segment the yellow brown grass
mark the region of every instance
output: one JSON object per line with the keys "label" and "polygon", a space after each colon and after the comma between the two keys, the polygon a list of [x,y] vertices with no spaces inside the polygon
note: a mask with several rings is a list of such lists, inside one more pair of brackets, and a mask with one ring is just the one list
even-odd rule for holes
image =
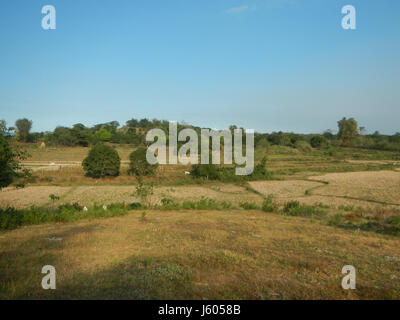
{"label": "yellow brown grass", "polygon": [[[112,299],[116,298],[137,299],[378,299],[400,299],[399,256],[399,239],[372,233],[335,229],[300,218],[266,214],[258,211],[166,211],[148,211],[144,221],[137,212],[127,216],[57,225],[41,225],[0,233],[0,299],[84,299]],[[357,290],[343,290],[341,286],[341,268],[349,263],[357,269]],[[57,290],[43,290],[40,285],[42,277],[41,268],[47,264],[55,266],[57,271]],[[54,237],[62,240],[52,241]]]}

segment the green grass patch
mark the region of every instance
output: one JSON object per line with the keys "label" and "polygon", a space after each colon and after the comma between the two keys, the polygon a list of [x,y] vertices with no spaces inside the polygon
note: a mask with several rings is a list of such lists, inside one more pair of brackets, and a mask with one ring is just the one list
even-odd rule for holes
{"label": "green grass patch", "polygon": [[281,211],[281,213],[285,215],[296,216],[308,217],[313,216],[323,216],[327,214],[327,212],[319,207],[302,204],[298,201],[291,201],[286,203]]}
{"label": "green grass patch", "polygon": [[33,206],[27,209],[18,209],[12,208],[0,209],[0,229],[7,230],[15,229],[22,226],[39,224],[51,222],[71,222],[84,219],[119,216],[124,215],[128,213],[128,207],[123,203],[113,203],[104,208],[102,205],[94,205],[86,210],[77,204],[63,204],[56,208],[50,207],[41,207]]}

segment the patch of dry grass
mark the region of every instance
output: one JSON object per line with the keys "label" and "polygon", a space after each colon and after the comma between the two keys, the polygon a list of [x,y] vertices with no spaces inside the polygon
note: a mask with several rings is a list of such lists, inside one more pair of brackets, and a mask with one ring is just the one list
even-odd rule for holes
{"label": "patch of dry grass", "polygon": [[45,186],[36,186],[34,187],[29,187],[20,189],[16,189],[12,187],[5,188],[0,191],[0,207],[4,208],[5,207],[25,208],[34,205],[38,206],[46,204],[50,201],[49,195],[54,194],[61,197],[71,190],[71,187]]}
{"label": "patch of dry grass", "polygon": [[[111,299],[117,298],[138,299],[351,299],[400,299],[399,254],[400,239],[371,233],[341,230],[321,225],[306,219],[267,214],[257,211],[179,211],[148,211],[144,221],[138,211],[127,216],[57,225],[41,225],[0,233],[0,299],[51,299],[55,298],[78,299],[88,298]],[[57,271],[57,290],[41,290],[41,267],[48,264],[55,266]],[[345,291],[341,287],[342,267],[348,264],[355,266],[357,273],[357,289]]]}
{"label": "patch of dry grass", "polygon": [[396,171],[374,171],[370,172],[360,172],[338,173],[333,173],[322,176],[309,178],[330,182],[329,184],[321,188],[315,190],[313,194],[322,196],[325,195],[330,196],[351,198],[363,200],[368,200],[400,205],[400,173]]}
{"label": "patch of dry grass", "polygon": [[306,181],[300,180],[287,180],[283,181],[255,181],[249,182],[252,188],[263,194],[267,196],[270,194],[274,195],[275,198],[283,200],[287,200],[289,198],[304,196],[306,190],[320,185],[319,182]]}
{"label": "patch of dry grass", "polygon": [[[118,202],[123,202],[128,203],[141,201],[135,194],[136,190],[136,184],[131,186],[121,185],[109,185],[62,187],[48,186],[31,186],[21,189],[17,189],[10,187],[0,192],[0,207],[12,206],[16,208],[24,208],[33,205],[39,206],[50,202],[49,195],[54,194],[61,197],[55,204],[70,203],[77,203],[88,206],[94,203],[103,204],[108,204]],[[203,197],[220,201],[228,201],[237,205],[241,202],[249,201],[261,204],[262,198],[256,194],[248,191],[245,188],[233,185],[228,185],[220,183],[214,183],[205,185],[169,186],[156,186],[154,189],[154,194],[150,196],[149,200],[151,204],[160,204],[162,198],[170,198],[177,202],[182,202],[186,200],[199,200]]]}

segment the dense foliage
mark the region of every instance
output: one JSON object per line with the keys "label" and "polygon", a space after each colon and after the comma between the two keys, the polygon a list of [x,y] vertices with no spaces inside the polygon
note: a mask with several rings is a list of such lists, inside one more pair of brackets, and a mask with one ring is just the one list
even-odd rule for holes
{"label": "dense foliage", "polygon": [[28,142],[29,133],[31,129],[32,125],[32,121],[25,118],[23,119],[19,119],[15,122],[16,128],[17,126],[18,136],[19,140],[24,142]]}
{"label": "dense foliage", "polygon": [[19,177],[24,177],[29,174],[29,170],[21,170],[20,166],[19,161],[26,157],[26,153],[17,148],[13,148],[10,143],[10,137],[5,135],[7,131],[4,120],[0,125],[0,189],[6,187],[12,183],[14,178]]}
{"label": "dense foliage", "polygon": [[119,175],[121,161],[117,151],[113,148],[101,143],[97,143],[99,144],[94,145],[90,151],[88,156],[84,160],[82,164],[87,176],[95,178],[99,178],[104,177],[111,176],[111,177]]}
{"label": "dense foliage", "polygon": [[149,163],[148,162],[146,158],[146,152],[147,152],[146,148],[141,147],[134,151],[130,154],[130,158],[129,173],[137,177],[149,176],[154,175],[157,169],[157,164],[153,165]]}
{"label": "dense foliage", "polygon": [[[63,146],[85,146],[94,145],[99,142],[108,142],[118,144],[128,144],[137,147],[146,147],[145,137],[147,132],[151,129],[155,128],[162,129],[166,134],[166,140],[169,141],[169,122],[164,120],[133,119],[126,121],[125,125],[121,126],[119,122],[113,121],[97,124],[91,127],[87,127],[80,123],[73,125],[72,128],[64,127],[58,127],[52,132],[45,132],[29,133],[33,121],[26,119],[21,119],[17,121],[17,133],[16,137],[19,141],[28,142],[36,142],[45,141],[46,145]],[[357,121],[352,118],[342,118],[338,123],[338,130],[336,134],[333,130],[328,130],[321,134],[298,134],[290,132],[255,133],[255,147],[266,148],[275,145],[291,147],[297,149],[302,152],[308,152],[313,148],[328,148],[341,146],[394,151],[400,151],[400,132],[393,135],[384,135],[377,132],[368,135],[365,127],[358,127]],[[188,128],[193,128],[199,135],[201,128],[182,122],[178,124],[178,133],[181,129]],[[239,128],[235,125],[231,125],[229,128],[233,133],[233,130]],[[178,141],[178,148],[186,142]],[[221,146],[225,142],[221,140]],[[242,139],[245,141],[244,134]]]}

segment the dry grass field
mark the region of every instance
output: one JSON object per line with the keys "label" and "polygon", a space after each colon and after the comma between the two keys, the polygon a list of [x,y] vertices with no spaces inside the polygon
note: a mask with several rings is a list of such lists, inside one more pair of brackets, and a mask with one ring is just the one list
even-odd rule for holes
{"label": "dry grass field", "polygon": [[[274,180],[238,183],[207,181],[197,181],[184,173],[191,167],[179,165],[160,166],[156,176],[145,181],[154,183],[154,189],[148,200],[151,208],[130,211],[125,216],[79,220],[74,222],[23,226],[16,230],[0,231],[0,299],[116,299],[245,299],[400,299],[400,234],[395,227],[380,224],[389,219],[400,219],[400,170],[399,155],[393,152],[370,151],[354,149],[340,149],[333,154],[318,150],[306,154],[291,148],[276,147],[268,149],[256,150],[256,161],[268,155],[267,168],[273,174]],[[60,205],[76,203],[83,206],[110,204],[118,202],[129,204],[142,201],[135,192],[138,181],[127,174],[128,156],[133,149],[128,147],[116,147],[123,161],[120,177],[96,180],[85,176],[80,164],[88,152],[88,148],[51,148],[41,149],[29,145],[31,157],[23,164],[33,170],[33,176],[25,188],[8,187],[0,191],[0,208],[14,207],[18,209],[28,208],[33,205],[51,209]],[[227,209],[162,209],[155,207],[169,202],[181,204],[186,201],[196,201],[210,199],[230,205]],[[317,213],[323,210],[325,214],[302,217],[285,214],[284,205],[294,199],[308,206]],[[41,267],[48,264],[55,266],[57,271],[57,290],[47,291],[41,289]],[[345,291],[341,287],[341,267],[349,264],[355,266],[357,271],[357,289]],[[271,212],[260,211],[264,202],[271,194],[278,207]],[[60,198],[50,200],[52,194]]]}
{"label": "dry grass field", "polygon": [[[147,211],[144,219],[138,211],[127,216],[57,225],[32,226],[0,234],[0,299],[180,299],[400,299],[400,239],[372,233],[335,229],[304,218],[279,216],[258,211],[228,211]],[[341,287],[341,268],[349,263],[357,268],[357,289],[344,291]],[[49,263],[57,269],[57,290],[42,290],[40,285],[42,277],[41,268]]]}

